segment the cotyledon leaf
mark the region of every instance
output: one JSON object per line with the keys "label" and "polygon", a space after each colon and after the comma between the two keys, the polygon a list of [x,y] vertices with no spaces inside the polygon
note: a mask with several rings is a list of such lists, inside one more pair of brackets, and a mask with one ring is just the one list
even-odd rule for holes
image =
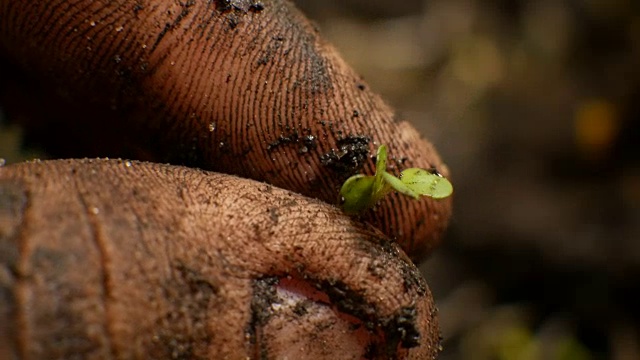
{"label": "cotyledon leaf", "polygon": [[442,199],[450,196],[453,192],[453,185],[444,177],[442,175],[418,168],[410,168],[401,172],[400,180],[403,184],[418,194],[431,197],[435,199]]}
{"label": "cotyledon leaf", "polygon": [[396,177],[386,172],[385,171],[383,175],[386,182],[395,190],[401,193],[414,198],[415,199],[419,199],[419,193],[415,191],[408,186]]}
{"label": "cotyledon leaf", "polygon": [[358,174],[347,179],[341,188],[340,193],[343,210],[349,214],[355,214],[363,211],[371,207],[375,204],[373,197],[373,192],[375,177]]}

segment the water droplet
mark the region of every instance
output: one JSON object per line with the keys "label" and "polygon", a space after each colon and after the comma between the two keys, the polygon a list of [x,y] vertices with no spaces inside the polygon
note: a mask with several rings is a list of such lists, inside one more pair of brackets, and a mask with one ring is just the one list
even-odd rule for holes
{"label": "water droplet", "polygon": [[142,46],[143,49],[146,49],[147,47],[146,43],[145,45],[144,43]]}
{"label": "water droplet", "polygon": [[219,148],[223,148],[225,145],[225,143],[224,142],[220,142],[219,144]]}
{"label": "water droplet", "polygon": [[92,214],[94,215],[98,215],[100,212],[99,208],[95,207],[92,207],[89,209]]}
{"label": "water droplet", "polygon": [[0,167],[1,167],[5,166],[6,162],[6,159],[2,158],[0,158]]}
{"label": "water droplet", "polygon": [[118,26],[116,29],[117,32],[121,32],[123,30],[123,26]]}
{"label": "water droplet", "polygon": [[90,24],[90,26],[95,27],[96,25],[95,21],[91,21]]}
{"label": "water droplet", "polygon": [[119,55],[115,55],[114,58],[113,58],[116,63],[120,63],[122,60],[122,59]]}
{"label": "water droplet", "polygon": [[216,127],[216,123],[215,122],[211,122],[210,124],[209,122],[209,131],[211,132],[215,131]]}
{"label": "water droplet", "polygon": [[306,153],[308,152],[308,148],[305,146],[304,146],[300,148],[299,151],[301,154]]}
{"label": "water droplet", "polygon": [[131,161],[126,161],[125,164],[126,167],[131,167],[132,165]]}

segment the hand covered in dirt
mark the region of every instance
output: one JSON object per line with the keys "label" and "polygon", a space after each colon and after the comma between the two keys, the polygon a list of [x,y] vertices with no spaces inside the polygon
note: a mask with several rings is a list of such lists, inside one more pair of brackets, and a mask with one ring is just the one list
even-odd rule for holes
{"label": "hand covered in dirt", "polygon": [[[149,3],[133,0],[107,1],[51,1],[31,2],[7,0],[0,5],[0,54],[12,65],[5,65],[3,105],[8,116],[22,122],[29,136],[56,157],[119,157],[192,166],[258,180],[333,204],[338,204],[340,187],[350,176],[360,173],[374,175],[377,146],[387,145],[389,170],[396,173],[407,168],[435,169],[447,178],[449,174],[434,148],[409,124],[401,120],[340,57],[334,48],[325,42],[306,18],[287,0],[183,1],[162,0]],[[421,260],[438,244],[451,214],[451,199],[411,199],[398,195],[382,198],[377,207],[361,216],[403,247],[412,260]]]}
{"label": "hand covered in dirt", "polygon": [[175,166],[115,160],[61,160],[18,164],[0,168],[0,333],[0,357],[38,359],[79,357],[244,359],[249,358],[333,359],[342,358],[432,358],[437,352],[439,339],[434,305],[425,280],[399,247],[373,228],[351,220],[335,207],[273,186],[241,178]]}
{"label": "hand covered in dirt", "polygon": [[[392,195],[358,218],[349,217],[336,207],[340,185],[354,173],[375,173],[375,151],[380,144],[388,145],[390,171],[419,166],[449,174],[433,147],[387,106],[320,36],[304,17],[287,1],[123,1],[29,2],[10,0],[0,3],[0,102],[9,118],[23,125],[28,137],[57,157],[121,157],[190,166],[184,167],[115,160],[75,160],[20,164],[0,169],[0,333],[0,358],[43,358],[71,356],[181,358],[390,358],[433,358],[438,349],[436,313],[426,283],[402,249],[413,259],[423,259],[438,243],[450,217],[451,200],[413,199]],[[194,167],[243,177],[202,171]]]}

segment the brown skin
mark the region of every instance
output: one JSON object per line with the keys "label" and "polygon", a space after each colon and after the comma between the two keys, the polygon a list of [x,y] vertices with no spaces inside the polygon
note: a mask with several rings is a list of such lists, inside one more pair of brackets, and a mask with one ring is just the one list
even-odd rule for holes
{"label": "brown skin", "polygon": [[[5,66],[5,76],[15,82],[5,82],[4,105],[9,116],[24,123],[32,136],[56,156],[118,156],[187,165],[259,180],[334,204],[338,203],[338,190],[346,178],[357,173],[374,173],[374,152],[380,144],[387,144],[395,171],[410,167],[436,168],[445,175],[449,174],[433,147],[410,124],[399,120],[395,114],[318,34],[316,29],[288,1],[276,0],[153,1],[137,0],[32,1],[6,0],[0,4],[0,52],[12,67]],[[362,220],[372,223],[393,239],[415,260],[423,259],[439,242],[451,214],[451,200],[415,200],[395,194],[384,199],[375,210],[365,213]]]}
{"label": "brown skin", "polygon": [[[261,183],[220,174],[174,166],[114,160],[69,160],[26,163],[0,168],[0,358],[67,358],[72,355],[84,358],[189,358],[200,359],[281,358],[285,354],[303,354],[314,359],[344,359],[346,349],[358,357],[428,359],[435,358],[438,347],[437,323],[431,294],[418,270],[395,245],[384,238],[377,230],[352,220],[330,205]],[[282,289],[295,289],[306,300],[288,308],[279,295]],[[340,348],[341,338],[350,337],[365,339],[356,353],[353,346]]]}

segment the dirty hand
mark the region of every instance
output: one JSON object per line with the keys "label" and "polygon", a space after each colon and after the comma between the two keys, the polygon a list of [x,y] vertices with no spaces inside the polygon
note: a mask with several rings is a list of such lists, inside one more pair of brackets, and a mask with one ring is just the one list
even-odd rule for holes
{"label": "dirty hand", "polygon": [[167,165],[116,160],[59,160],[18,164],[0,169],[0,358],[33,359],[81,357],[242,359],[249,358],[289,359],[432,358],[438,352],[438,332],[434,305],[424,278],[398,247],[373,228],[351,220],[334,206],[265,184],[232,176]]}
{"label": "dirty hand", "polygon": [[[339,56],[308,21],[288,0],[163,1],[69,1],[56,0],[33,2],[5,0],[0,5],[0,51],[14,66],[4,74],[4,105],[8,115],[23,122],[30,135],[56,157],[101,156],[131,158],[192,166],[258,180],[336,205],[341,184],[355,173],[375,173],[375,154],[379,145],[387,145],[391,172],[409,168],[435,168],[446,177],[449,172],[432,146],[409,124],[398,117]],[[413,260],[420,261],[438,244],[451,214],[451,199],[418,201],[395,194],[382,199],[375,210],[361,216],[399,244]]]}
{"label": "dirty hand", "polygon": [[[437,325],[430,293],[414,265],[387,238],[364,222],[373,224],[403,247],[415,259],[423,258],[438,242],[450,214],[450,202],[390,197],[355,222],[333,206],[249,180],[185,168],[144,163],[96,160],[32,163],[0,168],[1,331],[0,355],[38,356],[76,354],[121,357],[135,356],[212,358],[283,357],[299,358],[299,350],[311,358],[390,357],[430,358],[437,352]],[[289,2],[280,1],[159,1],[152,4],[139,1],[26,2],[11,0],[0,3],[0,52],[4,66],[3,104],[9,117],[21,121],[32,136],[58,156],[117,156],[178,163],[252,178],[335,204],[340,183],[356,172],[373,172],[375,147],[385,143],[398,167],[435,167],[448,174],[434,149],[407,123],[396,120],[395,115],[337,55]]]}

